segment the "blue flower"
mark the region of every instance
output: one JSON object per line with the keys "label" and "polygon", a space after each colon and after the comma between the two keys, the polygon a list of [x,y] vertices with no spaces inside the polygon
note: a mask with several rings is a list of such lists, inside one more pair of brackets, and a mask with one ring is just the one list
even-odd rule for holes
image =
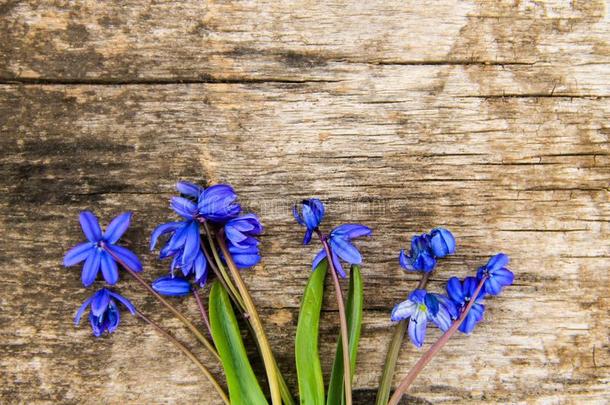
{"label": "blue flower", "polygon": [[227,240],[234,246],[238,248],[247,248],[253,246],[257,246],[259,242],[254,236],[261,235],[263,228],[257,216],[253,214],[247,214],[242,216],[232,219],[226,223],[224,229]]}
{"label": "blue flower", "polygon": [[82,273],[82,282],[85,287],[92,285],[101,269],[104,278],[108,284],[115,285],[119,278],[117,263],[136,272],[142,271],[142,266],[136,255],[129,250],[116,244],[120,238],[128,228],[132,214],[128,212],[122,213],[112,220],[104,233],[102,233],[98,220],[91,211],[82,211],[79,217],[81,227],[88,241],[75,246],[67,252],[64,258],[64,266],[69,267],[79,263],[85,261]]}
{"label": "blue flower", "polygon": [[[460,313],[464,310],[470,301],[472,299],[478,284],[478,280],[474,277],[466,277],[462,283],[457,277],[451,277],[447,283],[447,292],[449,297],[458,308]],[[477,323],[482,320],[485,308],[482,304],[484,295],[484,292],[481,290],[476,298],[474,303],[459,328],[460,331],[466,334],[471,333]]]}
{"label": "blue flower", "polygon": [[431,249],[433,253],[437,258],[441,258],[446,256],[455,252],[456,245],[455,238],[449,230],[442,228],[436,228],[431,231],[429,243]]}
{"label": "blue flower", "polygon": [[490,258],[487,264],[479,268],[477,273],[477,277],[480,281],[485,275],[487,278],[484,285],[485,292],[490,295],[498,295],[504,286],[507,286],[512,284],[514,280],[514,274],[505,267],[509,262],[509,258],[505,253],[500,253]]}
{"label": "blue flower", "polygon": [[176,188],[184,197],[172,197],[170,203],[171,208],[184,219],[182,221],[165,223],[158,226],[152,233],[150,247],[153,251],[159,237],[165,234],[171,234],[165,246],[161,249],[160,258],[175,257],[180,257],[179,267],[188,269],[193,268],[194,262],[198,259],[201,249],[200,222],[207,220],[222,223],[230,220],[238,215],[241,210],[240,204],[234,203],[237,196],[230,186],[222,184],[212,186],[206,189],[188,182],[178,182]]}
{"label": "blue flower", "polygon": [[409,296],[407,300],[400,303],[395,306],[392,311],[391,316],[391,321],[399,321],[409,319],[408,332],[410,338],[416,347],[420,347],[424,344],[427,322],[431,321],[444,331],[448,330],[457,312],[457,310],[451,301],[443,295],[427,293],[424,289],[415,289]]}
{"label": "blue flower", "polygon": [[153,289],[159,293],[163,295],[172,296],[181,296],[188,295],[192,290],[190,282],[186,279],[181,277],[174,277],[169,275],[167,276],[163,276],[155,280],[152,284]]}
{"label": "blue flower", "polygon": [[435,268],[436,262],[433,252],[430,245],[431,236],[427,234],[423,234],[421,235],[413,235],[411,242],[411,249],[409,255],[406,255],[404,250],[401,250],[399,257],[399,264],[405,269],[411,271],[419,271],[430,272]]}
{"label": "blue flower", "polygon": [[[333,229],[327,237],[330,247],[332,258],[333,266],[340,277],[345,278],[346,274],[342,266],[341,259],[349,264],[362,264],[362,257],[359,251],[350,241],[354,238],[371,235],[372,231],[370,228],[359,224],[344,224]],[[314,270],[323,259],[327,256],[324,248],[315,257],[311,266]]]}
{"label": "blue flower", "polygon": [[299,224],[307,228],[302,244],[306,245],[310,243],[313,232],[317,229],[324,216],[325,210],[323,203],[318,199],[312,198],[301,201],[301,214],[298,210],[297,205],[293,205],[293,213],[294,217]]}
{"label": "blue flower", "polygon": [[106,289],[102,288],[85,301],[78,310],[74,319],[75,325],[79,324],[80,320],[86,309],[90,306],[89,320],[94,334],[97,337],[101,336],[105,330],[111,333],[115,331],[120,321],[120,312],[116,301],[123,304],[134,316],[136,312],[135,308],[129,300],[122,296]]}

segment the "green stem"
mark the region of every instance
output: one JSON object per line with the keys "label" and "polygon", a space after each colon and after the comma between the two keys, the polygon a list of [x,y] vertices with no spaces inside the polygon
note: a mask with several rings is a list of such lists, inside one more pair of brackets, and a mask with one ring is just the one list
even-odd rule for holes
{"label": "green stem", "polygon": [[239,272],[225,243],[223,229],[215,236],[222,252],[230,272],[238,290],[244,302],[245,308],[248,314],[248,320],[253,327],[255,336],[259,344],[261,353],[265,367],[271,395],[272,405],[281,405],[282,401],[281,397],[280,386],[278,380],[278,369],[261,321],[253,301],[245,284]]}
{"label": "green stem", "polygon": [[462,312],[460,316],[442,336],[430,348],[418,361],[409,372],[405,378],[401,382],[387,404],[389,405],[397,405],[403,395],[415,379],[423,369],[442,348],[456,332],[466,317],[471,308],[475,302],[488,276],[484,276],[480,281],[476,289],[466,307]]}
{"label": "green stem", "polygon": [[335,289],[335,294],[337,302],[340,321],[343,360],[344,368],[345,404],[350,405],[352,404],[350,355],[347,320],[341,288],[336,270],[332,259],[330,247],[325,237],[318,230],[318,234],[326,252],[331,275]]}
{"label": "green stem", "polygon": [[203,373],[210,381],[223,400],[224,404],[230,405],[230,402],[226,394],[223,389],[211,373],[191,351],[159,325],[145,316],[145,315],[138,310],[136,310],[138,316],[154,328],[159,333],[185,354]]}
{"label": "green stem", "polygon": [[220,358],[214,347],[204,335],[199,330],[196,326],[192,323],[178,310],[166,300],[149,285],[138,273],[133,270],[120,258],[107,248],[106,251],[137,281],[161,303],[173,313],[195,336],[212,354],[220,363]]}
{"label": "green stem", "polygon": [[[396,326],[388,350],[377,394],[376,405],[386,405],[389,399],[393,376],[399,353],[408,325],[408,319],[399,322]],[[430,276],[432,272],[426,272],[423,275],[416,289],[425,289]]]}
{"label": "green stem", "polygon": [[[202,221],[209,244],[216,263],[214,270],[220,274],[219,278],[227,291],[238,305],[241,311],[245,312],[245,304],[243,299],[230,278],[218,254],[212,234],[207,222]],[[204,251],[208,257],[210,255],[204,247]]]}

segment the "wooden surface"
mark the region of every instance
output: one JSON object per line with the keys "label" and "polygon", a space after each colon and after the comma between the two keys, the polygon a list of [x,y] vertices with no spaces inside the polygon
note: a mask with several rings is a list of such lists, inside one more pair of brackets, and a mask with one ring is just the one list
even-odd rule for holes
{"label": "wooden surface", "polygon": [[[356,221],[374,228],[374,237],[358,243],[364,255],[365,315],[355,386],[358,403],[369,403],[378,381],[392,329],[388,311],[416,285],[417,276],[400,270],[396,257],[412,235],[442,224],[458,237],[458,254],[441,262],[430,288],[439,292],[448,277],[470,275],[491,255],[502,250],[510,255],[517,282],[499,298],[488,300],[485,320],[470,337],[457,336],[419,378],[409,394],[431,403],[607,403],[610,399],[609,309],[610,219],[610,56],[608,4],[603,1],[441,1],[291,2],[287,1],[79,2],[0,1],[0,290],[0,403],[217,403],[209,384],[187,360],[147,327],[126,314],[117,334],[94,340],[88,327],[73,328],[72,315],[90,292],[80,286],[79,270],[60,267],[64,251],[82,239],[76,218],[79,211],[90,207],[106,220],[126,208],[135,211],[134,223],[125,240],[143,259],[148,280],[167,271],[146,248],[153,226],[172,217],[167,204],[176,179],[233,184],[243,204],[260,215],[266,227],[262,247],[264,263],[244,273],[291,388],[296,388],[292,344],[300,299],[317,246],[301,247],[302,230],[290,216],[291,202],[316,195],[327,203],[326,227]],[[118,290],[191,344],[189,336],[124,274]],[[338,327],[336,308],[330,295],[324,305],[321,348],[324,371],[328,375]],[[400,357],[396,380],[407,372],[421,352],[406,343]],[[186,299],[187,313],[197,320],[195,303]],[[430,329],[428,343],[440,334]]]}

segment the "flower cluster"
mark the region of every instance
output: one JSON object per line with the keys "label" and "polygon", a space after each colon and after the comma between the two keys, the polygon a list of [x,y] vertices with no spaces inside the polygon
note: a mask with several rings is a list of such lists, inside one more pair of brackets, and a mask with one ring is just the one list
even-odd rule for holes
{"label": "flower cluster", "polygon": [[[132,214],[129,212],[123,213],[114,218],[103,233],[96,216],[91,211],[82,211],[79,216],[80,224],[84,234],[88,241],[75,246],[66,253],[63,260],[64,266],[69,267],[84,261],[81,278],[84,286],[89,287],[94,283],[101,268],[102,275],[107,284],[112,285],[116,284],[119,279],[118,267],[120,266],[131,272],[142,272],[141,262],[135,254],[128,249],[116,244],[129,227]],[[99,337],[106,331],[111,334],[118,326],[120,319],[120,312],[116,301],[126,307],[131,313],[135,315],[135,307],[126,298],[103,287],[85,301],[78,311],[75,317],[75,324],[78,324],[85,310],[90,307],[89,318],[94,335]]]}
{"label": "flower cluster", "polygon": [[[462,333],[469,334],[482,319],[485,309],[483,301],[486,295],[498,295],[504,287],[512,284],[514,279],[513,273],[505,267],[510,260],[507,255],[500,253],[490,258],[486,265],[479,268],[476,277],[467,277],[460,281],[457,277],[450,277],[445,288],[448,295],[429,293],[422,289],[416,289],[409,296],[407,300],[396,305],[392,311],[391,316],[392,321],[409,320],[408,333],[411,340],[415,346],[421,347],[424,341],[427,322],[431,321],[445,332],[449,329],[454,322],[460,322],[459,329]],[[413,236],[411,255],[407,257],[402,251],[400,257],[400,263],[402,267],[430,272],[436,264],[436,258],[442,257],[455,251],[455,239],[449,231],[438,227],[429,235]],[[473,301],[467,313],[466,311],[471,301]],[[410,267],[404,266],[406,262]]]}
{"label": "flower cluster", "polygon": [[[191,290],[186,288],[185,279],[191,279],[201,287],[205,286],[209,274],[208,257],[206,257],[206,242],[202,237],[202,231],[206,232],[206,225],[216,230],[223,229],[228,249],[237,267],[244,268],[256,265],[261,258],[258,246],[259,242],[255,237],[262,233],[263,228],[257,216],[253,214],[240,215],[242,210],[240,204],[236,203],[237,195],[231,186],[223,184],[215,185],[205,188],[186,182],[178,182],[176,187],[181,196],[171,197],[170,206],[182,220],[162,224],[155,228],[151,236],[150,249],[154,250],[159,238],[164,235],[168,236],[165,245],[160,249],[159,259],[173,258],[170,265],[170,276],[164,276],[153,283],[155,290],[165,295],[185,295]],[[180,269],[184,278],[175,276],[175,269]],[[209,253],[213,247],[209,246]]]}
{"label": "flower cluster", "polygon": [[[334,269],[340,277],[345,278],[346,274],[343,268],[342,261],[352,265],[362,263],[362,256],[356,247],[352,244],[351,240],[359,237],[371,235],[372,230],[364,225],[356,224],[344,224],[334,228],[328,235],[324,235],[319,231],[319,226],[324,216],[325,209],[323,203],[319,200],[314,198],[301,201],[299,213],[298,205],[293,207],[293,214],[297,222],[301,225],[307,228],[304,238],[303,244],[308,244],[314,232],[318,234],[323,243],[328,244]],[[326,247],[319,251],[313,260],[311,268],[315,269],[321,261],[327,257],[327,250]]]}
{"label": "flower cluster", "polygon": [[438,258],[442,258],[455,252],[456,245],[454,237],[451,232],[443,228],[435,228],[428,234],[416,235],[412,236],[410,253],[407,255],[403,249],[399,255],[399,263],[405,269],[411,271],[419,271],[430,272],[434,270]]}

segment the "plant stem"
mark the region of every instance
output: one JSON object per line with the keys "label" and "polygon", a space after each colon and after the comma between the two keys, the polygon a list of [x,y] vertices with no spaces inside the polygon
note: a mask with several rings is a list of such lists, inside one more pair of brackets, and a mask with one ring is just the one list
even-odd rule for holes
{"label": "plant stem", "polygon": [[[245,311],[245,304],[243,299],[233,283],[222,263],[222,262],[218,254],[212,234],[207,222],[203,221],[203,225],[210,245],[210,250],[211,250],[217,265],[215,270],[217,270],[220,274],[219,279],[224,280],[223,285],[229,294],[236,300],[242,311]],[[209,256],[209,254],[204,248],[204,252],[206,252],[206,256]]]}
{"label": "plant stem", "polygon": [[422,370],[442,348],[458,329],[466,317],[471,308],[475,302],[488,276],[484,276],[480,281],[476,289],[466,307],[462,312],[460,316],[451,326],[430,348],[418,361],[409,372],[399,385],[387,405],[394,405],[398,404],[399,400]]}
{"label": "plant stem", "polygon": [[226,394],[223,389],[208,369],[197,358],[190,350],[169,333],[156,323],[148,318],[138,310],[136,310],[138,316],[154,328],[158,332],[167,339],[185,354],[203,373],[210,381],[223,400],[224,404],[230,405],[230,402]]}
{"label": "plant stem", "polygon": [[271,394],[272,404],[277,405],[281,405],[282,401],[278,379],[278,369],[261,321],[251,296],[239,272],[225,243],[223,230],[219,231],[216,236],[217,241],[239,292],[244,302],[245,308],[248,314],[248,320],[253,328],[256,339],[259,343],[261,353],[265,367],[270,390]]}
{"label": "plant stem", "polygon": [[318,229],[317,233],[324,247],[326,253],[331,275],[334,285],[340,320],[340,324],[342,345],[343,362],[345,394],[345,405],[352,405],[351,378],[351,364],[349,355],[350,351],[349,350],[348,329],[345,308],[341,288],[336,270],[333,263],[330,247],[326,239]]}
{"label": "plant stem", "polygon": [[210,335],[211,337],[212,335],[211,328],[209,320],[203,302],[200,297],[197,289],[193,288],[193,291],[192,291],[198,306],[202,320],[208,331]]}
{"label": "plant stem", "polygon": [[[395,368],[400,350],[408,325],[408,319],[399,322],[396,326],[388,350],[381,378],[376,400],[376,405],[386,405],[390,395],[391,386]],[[425,272],[419,282],[417,289],[425,289],[430,276],[433,272]]]}
{"label": "plant stem", "polygon": [[212,344],[208,340],[199,330],[196,326],[191,323],[185,316],[166,300],[158,293],[136,272],[132,269],[121,259],[108,249],[106,250],[122,267],[160,302],[165,306],[178,318],[213,355],[220,363],[220,357]]}

